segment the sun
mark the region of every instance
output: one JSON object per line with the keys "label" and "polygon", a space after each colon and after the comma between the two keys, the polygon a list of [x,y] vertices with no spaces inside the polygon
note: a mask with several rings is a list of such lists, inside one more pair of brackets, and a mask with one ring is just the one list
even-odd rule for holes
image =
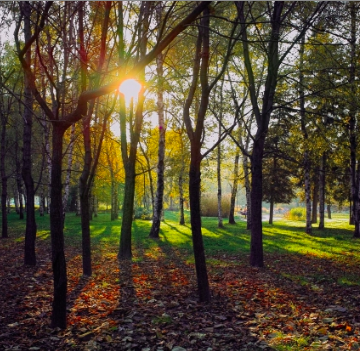
{"label": "sun", "polygon": [[142,87],[140,83],[135,79],[128,79],[124,81],[123,81],[119,87],[119,90],[125,97],[126,102],[129,102],[133,97],[135,101],[136,100],[140,91]]}

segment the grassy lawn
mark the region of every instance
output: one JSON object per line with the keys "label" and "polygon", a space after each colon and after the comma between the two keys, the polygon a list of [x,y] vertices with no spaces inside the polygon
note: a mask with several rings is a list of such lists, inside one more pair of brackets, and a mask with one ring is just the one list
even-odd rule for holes
{"label": "grassy lawn", "polygon": [[38,233],[37,246],[38,268],[27,268],[22,266],[23,237],[25,221],[19,221],[14,213],[9,215],[9,239],[0,241],[1,255],[0,283],[5,293],[0,296],[0,303],[9,307],[4,317],[0,318],[0,329],[8,330],[0,335],[0,348],[12,350],[16,343],[23,343],[19,350],[40,349],[88,350],[92,349],[157,350],[167,351],[179,346],[189,350],[356,350],[360,348],[360,241],[352,238],[353,227],[348,224],[348,215],[334,214],[333,219],[325,221],[326,229],[321,231],[314,227],[312,236],[304,233],[305,223],[278,219],[272,225],[263,222],[265,262],[263,270],[249,267],[250,234],[244,221],[239,219],[236,225],[225,224],[223,229],[218,229],[216,218],[202,218],[203,234],[213,301],[209,306],[197,302],[189,213],[186,214],[187,226],[178,226],[178,213],[166,211],[159,240],[148,239],[151,221],[135,220],[133,226],[133,263],[118,262],[116,257],[119,243],[121,220],[110,222],[110,214],[101,214],[91,222],[94,275],[87,279],[81,277],[81,235],[80,218],[72,214],[67,214],[64,233],[68,266],[69,308],[68,327],[66,331],[52,331],[48,326],[51,305],[52,283],[49,223],[49,217],[37,217]]}

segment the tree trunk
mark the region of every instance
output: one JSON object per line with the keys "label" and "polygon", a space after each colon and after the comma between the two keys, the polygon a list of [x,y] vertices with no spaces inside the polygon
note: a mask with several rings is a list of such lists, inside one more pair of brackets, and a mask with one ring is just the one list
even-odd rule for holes
{"label": "tree trunk", "polygon": [[45,212],[45,199],[43,187],[41,187],[40,200],[39,213],[41,217],[43,217]]}
{"label": "tree trunk", "polygon": [[197,279],[199,298],[201,302],[208,302],[211,298],[206,265],[205,252],[203,242],[201,227],[200,193],[201,176],[200,169],[201,156],[200,153],[200,146],[192,145],[191,148],[191,158],[189,176],[190,213],[191,219],[191,223],[193,246]]}
{"label": "tree trunk", "polygon": [[2,238],[8,238],[8,229],[7,210],[7,205],[6,207],[7,201],[6,203],[7,197],[7,177],[2,177],[2,187],[1,202],[2,222]]}
{"label": "tree trunk", "polygon": [[127,260],[132,258],[131,241],[131,234],[133,218],[134,206],[135,182],[135,159],[133,164],[128,166],[126,171],[125,182],[124,196],[122,212],[122,220],[120,240],[120,246],[118,256],[119,260]]}
{"label": "tree trunk", "polygon": [[183,177],[182,172],[181,170],[181,174],[179,177],[179,197],[180,215],[179,224],[181,225],[185,225],[184,207],[184,202],[183,185]]}
{"label": "tree trunk", "polygon": [[231,194],[230,206],[229,219],[229,224],[235,224],[235,205],[237,192],[238,188],[239,168],[239,163],[240,153],[238,148],[237,151],[235,158],[234,165],[233,177],[234,176],[232,189]]}
{"label": "tree trunk", "polygon": [[319,184],[318,179],[315,178],[314,186],[313,187],[312,206],[312,218],[311,220],[312,224],[316,224],[318,219],[317,220],[318,211],[319,193]]}
{"label": "tree trunk", "polygon": [[[90,193],[91,183],[89,183],[89,179],[92,162],[91,140],[90,121],[90,117],[93,111],[94,101],[92,101],[92,108],[89,109],[89,113],[82,116],[82,129],[84,149],[84,163],[82,173],[80,177],[80,184],[79,188],[80,192],[81,212],[82,244],[82,252],[83,274],[85,276],[92,276],[91,257],[90,223],[91,214],[90,213]],[[79,23],[79,28],[78,33],[79,33],[81,78],[81,91],[85,91],[87,83],[87,79],[86,75],[87,69],[87,53],[85,49],[84,34],[83,22],[84,22],[84,2],[78,9]]]}
{"label": "tree trunk", "polygon": [[92,275],[91,256],[91,249],[90,226],[90,212],[89,195],[86,182],[84,184],[84,179],[80,179],[80,190],[81,212],[81,218],[82,240],[82,257],[83,275],[89,277]]}
{"label": "tree trunk", "polygon": [[[135,183],[136,172],[135,171],[135,165],[137,157],[137,152],[143,120],[144,91],[142,88],[138,95],[138,99],[134,121],[132,116],[133,112],[132,99],[130,105],[130,146],[128,151],[126,120],[126,110],[124,97],[120,97],[120,109],[121,151],[125,172],[125,188],[122,221],[120,237],[120,244],[118,256],[118,260],[126,260],[132,258],[131,243],[131,236],[134,207]],[[150,15],[152,4],[151,2],[142,2],[140,12],[141,25],[138,30],[139,50],[138,54],[140,59],[144,57],[146,53]],[[118,61],[122,62],[124,55],[123,46],[124,44],[122,36],[119,40],[121,48]],[[123,24],[122,17],[118,16],[120,21],[118,31],[123,33]],[[139,78],[145,80],[145,69],[139,71]]]}
{"label": "tree trunk", "polygon": [[354,218],[354,214],[353,207],[351,199],[349,201],[349,225],[354,225],[355,223]]}
{"label": "tree trunk", "polygon": [[[217,196],[218,216],[218,228],[222,228],[224,227],[222,217],[222,206],[221,202],[222,198],[221,174],[221,144],[219,144],[217,148],[217,183],[218,189]],[[219,122],[219,139],[221,135],[221,125]]]}
{"label": "tree trunk", "polygon": [[311,235],[312,231],[311,210],[311,196],[310,175],[310,162],[308,158],[308,154],[307,150],[304,154],[304,162],[305,182],[305,193],[306,213],[306,233]]}
{"label": "tree trunk", "polygon": [[[0,159],[1,183],[2,192],[1,197],[2,231],[2,238],[8,238],[8,227],[7,210],[6,206],[7,194],[7,182],[8,178],[6,175],[5,163],[6,149],[6,144],[5,146],[6,138],[6,129],[8,119],[3,110],[2,101],[0,101],[1,125],[2,128],[1,131]],[[0,84],[1,82],[1,76],[0,78]]]}
{"label": "tree trunk", "polygon": [[19,198],[18,193],[16,189],[16,187],[14,187],[13,190],[14,201],[15,209],[16,214],[19,214],[20,210],[19,212]]}
{"label": "tree trunk", "polygon": [[248,158],[244,154],[243,159],[243,164],[245,183],[246,200],[247,222],[247,229],[251,231],[252,225],[252,217],[251,212],[252,214],[251,199],[251,183],[248,165]]}
{"label": "tree trunk", "polygon": [[328,219],[331,219],[332,218],[331,213],[331,204],[327,204],[327,209]]}
{"label": "tree trunk", "polygon": [[356,83],[355,81],[356,75],[356,11],[357,13],[355,3],[350,3],[351,27],[351,41],[350,39],[351,51],[350,64],[349,81],[351,93],[351,102],[349,110],[349,131],[350,153],[351,194],[353,219],[355,226],[353,237],[360,237],[359,210],[359,182],[356,171],[357,165],[357,161],[356,157],[357,153],[357,117],[356,119],[357,111],[357,104]]}
{"label": "tree trunk", "polygon": [[[36,255],[35,250],[36,232],[37,230],[35,216],[35,193],[34,182],[32,176],[32,134],[33,112],[33,98],[31,88],[31,84],[29,78],[25,74],[24,90],[25,104],[23,116],[24,116],[23,141],[23,160],[22,175],[25,187],[27,204],[26,205],[26,220],[24,261],[25,265],[36,266]],[[31,10],[31,6],[29,2],[24,2],[23,8],[24,20],[24,31],[25,41],[28,41],[31,37],[31,26],[30,22]],[[31,63],[31,50],[29,49],[26,53],[25,60],[29,66]]]}
{"label": "tree trunk", "polygon": [[299,86],[300,106],[301,128],[302,133],[304,138],[304,157],[303,161],[304,169],[304,179],[306,211],[306,234],[312,234],[311,207],[311,194],[310,171],[310,161],[308,149],[308,135],[306,127],[306,114],[305,105],[304,82],[304,58],[305,40],[305,36],[301,40],[299,54],[300,58],[299,77]]}
{"label": "tree trunk", "polygon": [[[158,85],[157,88],[157,104],[159,127],[159,142],[158,153],[157,176],[157,188],[155,200],[155,204],[153,212],[153,217],[152,226],[150,232],[149,237],[154,238],[159,238],[160,225],[161,221],[161,214],[163,210],[164,177],[165,161],[165,123],[164,119],[163,84],[163,64],[164,58],[162,52],[156,57]],[[159,2],[156,13],[158,25],[161,26],[162,10],[161,2]]]}
{"label": "tree trunk", "polygon": [[23,196],[22,181],[21,170],[21,166],[20,161],[18,157],[18,144],[17,140],[15,144],[16,160],[16,182],[18,198],[19,206],[19,219],[24,219],[24,213]]}
{"label": "tree trunk", "polygon": [[270,202],[269,218],[269,224],[273,224],[273,220],[274,206],[274,202],[272,198]]}
{"label": "tree trunk", "polygon": [[72,166],[73,152],[75,137],[75,125],[74,123],[71,127],[71,131],[70,142],[68,149],[68,159],[66,173],[66,177],[64,187],[63,203],[63,207],[64,215],[63,213],[64,218],[67,211],[67,205],[70,189],[70,182]]}
{"label": "tree trunk", "polygon": [[251,266],[256,267],[264,267],[263,256],[262,229],[262,161],[264,148],[265,134],[254,141],[253,147],[251,167],[252,172],[251,193],[251,236],[250,259]]}
{"label": "tree trunk", "polygon": [[321,159],[319,177],[319,218],[319,229],[324,229],[325,209],[325,172],[326,160],[326,156],[325,152],[324,152]]}
{"label": "tree trunk", "polygon": [[62,171],[62,157],[63,137],[65,129],[55,123],[53,124],[52,145],[51,186],[51,197],[52,201],[50,209],[50,224],[51,236],[52,258],[52,265],[54,281],[54,295],[52,307],[51,325],[53,328],[58,327],[63,329],[66,328],[66,306],[67,284],[67,280],[66,263],[64,251],[63,215],[62,202],[62,181],[61,177]]}

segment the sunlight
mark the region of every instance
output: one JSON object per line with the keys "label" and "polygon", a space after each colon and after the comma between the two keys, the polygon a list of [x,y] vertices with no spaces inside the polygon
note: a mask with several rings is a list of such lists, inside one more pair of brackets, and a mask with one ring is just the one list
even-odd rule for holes
{"label": "sunlight", "polygon": [[119,91],[125,96],[126,103],[129,103],[132,97],[136,101],[138,97],[138,95],[142,87],[142,85],[137,80],[133,79],[128,79],[124,81],[123,81],[119,87]]}

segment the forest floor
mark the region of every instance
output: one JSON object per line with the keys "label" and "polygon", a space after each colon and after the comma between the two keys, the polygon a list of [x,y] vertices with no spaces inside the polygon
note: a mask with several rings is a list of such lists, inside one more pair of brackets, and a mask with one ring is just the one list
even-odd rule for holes
{"label": "forest floor", "polygon": [[[162,238],[148,246],[147,241],[135,240],[133,262],[119,264],[116,258],[117,247],[112,242],[97,244],[93,251],[93,277],[84,279],[81,274],[81,247],[79,240],[66,239],[66,248],[68,279],[68,326],[66,330],[49,328],[52,297],[52,281],[50,245],[49,236],[40,229],[37,244],[38,265],[32,268],[22,265],[23,241],[19,235],[0,240],[0,350],[141,350],[145,351],[222,350],[360,350],[360,266],[359,243],[351,238],[351,231],[345,241],[343,234],[338,243],[345,242],[354,248],[331,257],[310,253],[295,253],[282,250],[265,253],[266,268],[251,268],[248,263],[248,255],[243,252],[236,253],[213,249],[207,256],[208,270],[212,296],[211,304],[198,303],[194,265],[185,247],[171,245]],[[237,224],[244,235],[248,235],[241,225]],[[320,236],[314,235],[313,240],[320,240]]]}

